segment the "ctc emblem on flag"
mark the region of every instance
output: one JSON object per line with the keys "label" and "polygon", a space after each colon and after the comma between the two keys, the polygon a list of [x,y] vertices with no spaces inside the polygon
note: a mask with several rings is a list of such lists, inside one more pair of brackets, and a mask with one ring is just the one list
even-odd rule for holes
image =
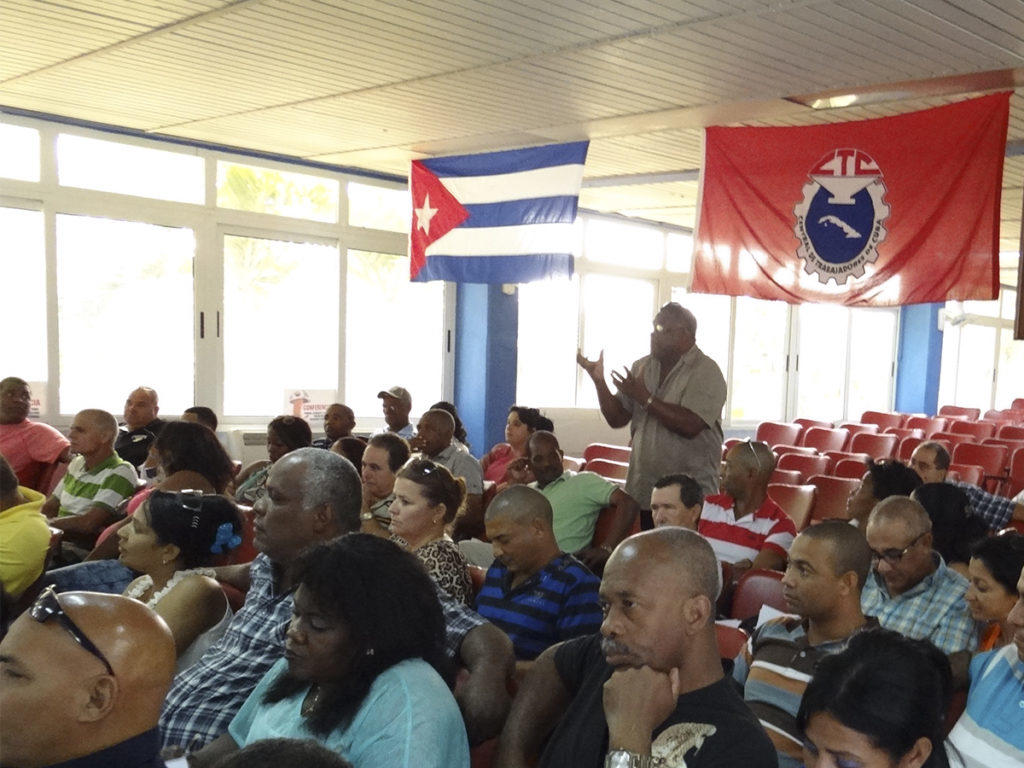
{"label": "ctc emblem on flag", "polygon": [[838,286],[844,285],[850,277],[859,278],[865,274],[865,264],[874,262],[878,256],[877,247],[888,233],[883,224],[891,212],[884,200],[886,190],[878,164],[862,150],[841,148],[826,155],[809,172],[810,181],[803,186],[803,199],[795,206],[796,224],[794,230],[799,241],[798,256],[804,261],[807,274],[816,274],[823,285],[833,278]]}

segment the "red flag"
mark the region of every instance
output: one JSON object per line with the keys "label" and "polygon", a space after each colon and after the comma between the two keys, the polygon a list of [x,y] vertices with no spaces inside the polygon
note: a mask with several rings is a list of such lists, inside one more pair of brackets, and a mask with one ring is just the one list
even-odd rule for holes
{"label": "red flag", "polygon": [[899,116],[846,123],[780,128],[707,128],[699,220],[695,238],[694,291],[797,302],[830,302],[853,306],[877,306],[960,300],[985,300],[997,297],[1001,185],[1010,93],[1002,93]]}
{"label": "red flag", "polygon": [[425,250],[427,246],[466,220],[470,214],[445,187],[434,173],[429,170],[418,161],[413,161],[410,177],[410,184],[413,207],[413,217],[411,233],[410,264],[410,277],[415,277],[426,262]]}

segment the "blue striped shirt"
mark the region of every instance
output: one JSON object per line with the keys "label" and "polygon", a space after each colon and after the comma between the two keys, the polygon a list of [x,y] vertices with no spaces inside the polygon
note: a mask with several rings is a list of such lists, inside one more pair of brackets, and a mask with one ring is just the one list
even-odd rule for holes
{"label": "blue striped shirt", "polygon": [[506,632],[512,640],[517,659],[531,660],[553,644],[574,637],[592,634],[599,630],[602,620],[598,599],[599,580],[579,561],[571,555],[562,553],[515,588],[511,588],[511,576],[505,566],[497,562],[488,570],[483,587],[477,597],[476,608],[479,614]]}

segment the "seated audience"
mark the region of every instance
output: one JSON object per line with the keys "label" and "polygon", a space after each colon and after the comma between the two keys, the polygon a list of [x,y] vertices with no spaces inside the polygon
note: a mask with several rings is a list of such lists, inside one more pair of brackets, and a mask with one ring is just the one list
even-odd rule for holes
{"label": "seated audience", "polygon": [[430,410],[441,410],[445,411],[451,415],[454,421],[453,442],[459,449],[469,452],[470,448],[467,432],[456,407],[453,403],[446,401],[439,401],[430,407]]}
{"label": "seated audience", "polygon": [[652,765],[652,756],[664,766],[774,768],[777,756],[770,740],[729,679],[725,677],[720,662],[714,622],[715,604],[721,585],[719,564],[709,543],[694,532],[673,526],[633,535],[617,547],[606,564],[600,590],[605,615],[600,634],[567,641],[542,652],[521,685],[498,745],[497,765],[506,768],[531,765],[538,755],[541,768]]}
{"label": "seated audience", "polygon": [[795,616],[770,620],[756,630],[735,662],[733,676],[744,688],[744,699],[760,720],[777,751],[780,768],[798,768],[802,763],[802,737],[796,724],[796,717],[804,689],[822,658],[846,649],[851,637],[863,629],[878,626],[877,620],[866,618],[861,611],[860,594],[871,565],[871,554],[862,532],[842,521],[826,521],[799,534],[790,548],[788,565],[782,582],[788,608]]}
{"label": "seated audience", "polygon": [[394,485],[394,499],[390,507],[392,540],[415,554],[423,563],[436,584],[454,600],[467,604],[471,603],[471,587],[466,560],[453,540],[446,534],[445,529],[455,518],[465,495],[465,487],[461,478],[455,478],[446,468],[428,460],[413,459],[400,470]]}
{"label": "seated audience", "polygon": [[43,511],[51,526],[64,531],[64,557],[74,561],[81,560],[93,548],[97,536],[115,518],[115,509],[135,492],[138,476],[134,467],[115,452],[114,445],[117,434],[117,425],[113,415],[101,410],[89,409],[77,413],[70,429],[71,451],[76,454],[61,482],[43,506]]}
{"label": "seated audience", "polygon": [[266,444],[269,460],[254,462],[240,472],[235,482],[234,498],[239,504],[251,505],[264,495],[266,482],[273,464],[286,454],[299,448],[312,446],[312,432],[307,422],[299,417],[289,416],[278,416],[268,424]]}
{"label": "seated audience", "polygon": [[0,454],[0,584],[8,598],[16,599],[43,573],[50,540],[50,533],[46,520],[41,511],[45,498],[41,493],[19,485],[18,479],[4,455]]}
{"label": "seated audience", "polygon": [[927,441],[919,444],[911,455],[910,466],[924,483],[947,483],[961,489],[970,499],[972,514],[984,521],[991,530],[1000,530],[1008,525],[1011,520],[1024,521],[1024,499],[1011,500],[999,495],[991,494],[976,485],[959,481],[952,481],[947,478],[951,460],[949,452],[940,442]]}
{"label": "seated audience", "polygon": [[[161,718],[163,744],[184,749],[196,749],[222,734],[256,685],[284,652],[285,634],[292,614],[294,581],[291,567],[305,547],[357,530],[361,500],[359,477],[349,463],[331,452],[309,447],[294,451],[273,464],[267,484],[268,491],[254,507],[254,546],[261,552],[251,564],[218,568],[218,579],[247,593],[244,605],[230,623],[224,636],[194,665],[177,676],[168,695]],[[447,650],[467,671],[456,695],[473,744],[494,735],[509,708],[505,681],[513,662],[510,643],[503,633],[464,607],[442,596],[441,602],[447,626]],[[391,610],[389,605],[379,605],[380,610]]]}
{"label": "seated audience", "polygon": [[380,536],[390,536],[390,506],[394,499],[394,489],[396,474],[409,459],[410,449],[406,440],[392,433],[385,432],[371,437],[364,452],[361,467],[362,492],[361,531]]}
{"label": "seated audience", "polygon": [[872,510],[878,502],[893,496],[909,496],[922,483],[917,474],[905,465],[895,460],[888,459],[881,461],[869,461],[859,484],[847,499],[847,508],[848,518],[863,529]]}
{"label": "seated audience", "polygon": [[157,417],[159,409],[157,392],[149,387],[139,387],[131,392],[126,400],[123,414],[124,426],[119,429],[115,446],[115,450],[121,458],[138,468],[146,461],[150,447],[162,429],[165,423]]}
{"label": "seated audience", "polygon": [[762,442],[744,441],[733,446],[726,454],[721,476],[721,494],[706,496],[698,527],[699,533],[709,541],[719,560],[731,564],[736,578],[750,568],[780,570],[784,568],[788,550],[796,534],[796,529],[792,519],[767,495],[767,486],[776,463],[774,455],[768,445]]}
{"label": "seated audience", "polygon": [[855,634],[843,652],[826,656],[819,664],[804,694],[797,717],[797,723],[804,736],[804,765],[808,768],[827,768],[831,766],[897,766],[901,768],[947,768],[948,764],[943,746],[946,714],[952,690],[949,662],[931,643],[906,638],[894,632],[876,629]]}
{"label": "seated audience", "polygon": [[342,403],[333,403],[327,409],[324,416],[324,427],[325,437],[311,441],[314,447],[329,449],[340,439],[351,436],[352,431],[355,427],[355,418],[352,409]]}
{"label": "seated audience", "polygon": [[216,556],[227,553],[241,543],[242,524],[237,508],[227,497],[192,491],[172,493],[155,490],[119,532],[120,563],[142,575],[130,583],[124,592],[125,596],[137,599],[158,613],[167,623],[174,637],[178,658],[177,671],[190,667],[224,634],[233,614],[211,566]]}
{"label": "seated audience", "polygon": [[870,514],[865,532],[872,553],[873,567],[862,594],[862,609],[865,615],[875,616],[882,626],[912,638],[928,640],[947,654],[974,650],[977,644],[975,626],[964,601],[968,586],[967,579],[947,567],[943,559],[932,547],[931,520],[919,503],[905,496],[893,496],[879,503]]}
{"label": "seated audience", "polygon": [[543,418],[538,409],[514,405],[509,409],[505,431],[505,442],[497,444],[480,460],[485,480],[498,484],[506,482],[506,470],[512,461],[527,459],[527,441],[534,432],[542,428],[539,421]]}
{"label": "seated audience", "polygon": [[947,483],[924,483],[913,491],[909,496],[922,505],[932,522],[933,549],[941,555],[949,567],[966,577],[973,544],[989,535],[989,530],[981,519],[973,515],[968,495],[959,488]]}
{"label": "seated audience", "polygon": [[382,401],[382,409],[386,425],[385,429],[378,430],[375,434],[381,434],[385,432],[391,432],[407,440],[411,439],[414,435],[415,431],[409,420],[409,416],[411,409],[411,395],[404,387],[394,386],[386,390],[381,390],[377,395]]}
{"label": "seated audience", "polygon": [[20,486],[45,494],[49,492],[52,476],[58,465],[70,460],[69,441],[63,434],[49,425],[28,420],[31,404],[31,393],[27,383],[18,377],[9,377],[0,381],[0,453],[6,457],[18,478]]}
{"label": "seated audience", "polygon": [[136,601],[120,596],[81,592],[57,594],[48,588],[12,626],[0,645],[0,713],[0,754],[5,767],[47,766],[113,768],[156,768],[164,764],[159,758],[159,736],[156,728],[161,705],[174,671],[174,643],[166,624],[153,612]]}
{"label": "seated audience", "polygon": [[226,753],[268,737],[314,738],[361,768],[392,766],[396,768],[455,768],[470,765],[466,730],[446,680],[453,677],[445,650],[445,624],[435,588],[417,560],[394,545],[376,537],[356,533],[307,549],[295,564],[295,591],[292,616],[286,635],[284,655],[266,673],[229,724],[227,733],[190,758],[190,766],[209,766]]}
{"label": "seated audience", "polygon": [[1005,645],[1013,641],[1014,628],[1010,622],[1008,616],[1017,599],[1017,580],[1024,565],[1024,537],[1016,532],[979,540],[973,547],[968,576],[969,584],[965,598],[972,617],[983,625],[978,651],[987,651]]}
{"label": "seated audience", "polygon": [[211,430],[216,432],[218,425],[218,420],[214,411],[208,407],[202,406],[193,406],[185,409],[181,418],[182,421],[202,424]]}
{"label": "seated audience", "polygon": [[480,535],[483,529],[482,514],[482,494],[483,490],[482,473],[479,462],[466,451],[459,449],[454,441],[455,422],[449,413],[443,410],[429,410],[420,417],[416,437],[410,441],[410,448],[421,453],[422,457],[448,468],[453,476],[464,479],[466,489],[465,509],[455,520],[453,536],[456,540]]}
{"label": "seated audience", "polygon": [[302,766],[302,768],[352,768],[351,763],[311,739],[294,739],[273,738],[257,741],[230,754],[215,763],[212,768],[286,768],[290,766]]}
{"label": "seated audience", "polygon": [[1015,590],[1017,599],[1006,620],[1010,633],[1007,645],[976,655],[971,662],[969,672],[970,684],[965,711],[949,735],[951,762],[969,768],[1018,768],[1024,764],[1024,730],[1022,726],[1024,693],[1024,569],[1019,573]]}
{"label": "seated audience", "polygon": [[530,660],[555,643],[575,637],[592,634],[599,630],[602,619],[597,592],[600,581],[574,557],[560,550],[552,528],[552,510],[549,502],[539,491],[523,486],[513,486],[500,493],[488,507],[485,518],[486,532],[494,550],[495,562],[487,571],[485,582],[475,602],[479,614],[506,632],[511,639],[517,659]]}
{"label": "seated audience", "polygon": [[668,525],[685,527],[696,532],[703,507],[704,495],[698,483],[690,476],[680,473],[667,475],[655,481],[651,496],[650,506],[654,527],[660,527]]}
{"label": "seated audience", "polygon": [[361,467],[362,458],[367,443],[360,438],[352,436],[347,436],[339,439],[329,446],[329,450],[345,458],[357,468]]}
{"label": "seated audience", "polygon": [[[563,468],[563,454],[556,437],[548,431],[540,430],[531,435],[528,442],[530,468],[536,480],[530,487],[535,487],[551,502],[554,533],[560,549],[573,554],[595,573],[599,573],[613,548],[630,534],[639,513],[638,503],[614,483],[592,472],[575,472]],[[598,514],[606,507],[612,507],[614,519],[607,540],[595,546],[593,540]]]}

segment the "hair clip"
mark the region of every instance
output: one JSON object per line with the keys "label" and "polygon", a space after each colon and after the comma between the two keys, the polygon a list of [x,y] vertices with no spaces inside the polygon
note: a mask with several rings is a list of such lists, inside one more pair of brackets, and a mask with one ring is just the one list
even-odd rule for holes
{"label": "hair clip", "polygon": [[237,547],[242,543],[242,537],[235,533],[231,523],[225,522],[218,527],[214,543],[210,549],[211,553],[216,554],[221,554]]}

